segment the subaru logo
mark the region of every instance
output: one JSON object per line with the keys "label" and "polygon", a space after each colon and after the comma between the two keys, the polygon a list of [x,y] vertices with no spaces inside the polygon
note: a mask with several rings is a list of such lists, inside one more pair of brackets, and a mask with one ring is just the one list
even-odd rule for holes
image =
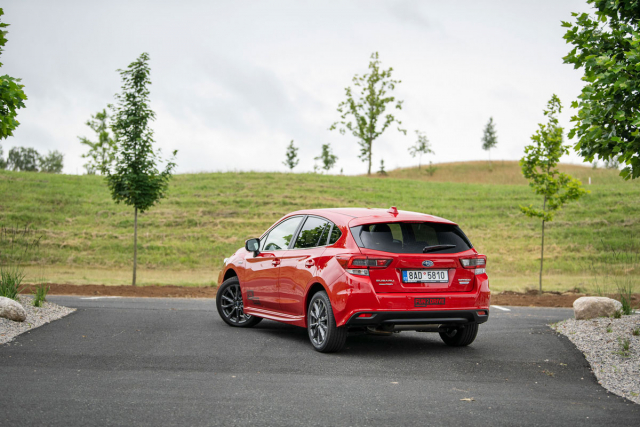
{"label": "subaru logo", "polygon": [[433,262],[429,260],[426,260],[422,262],[422,265],[425,267],[431,267],[435,264]]}

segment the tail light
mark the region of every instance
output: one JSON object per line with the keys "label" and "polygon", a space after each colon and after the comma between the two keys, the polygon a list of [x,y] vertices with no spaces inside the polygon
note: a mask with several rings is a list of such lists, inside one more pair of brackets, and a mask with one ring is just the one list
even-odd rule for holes
{"label": "tail light", "polygon": [[340,265],[344,268],[347,273],[364,276],[369,276],[369,269],[383,269],[387,267],[391,264],[392,260],[391,258],[372,258],[359,255],[359,256],[346,255],[337,255],[336,258]]}
{"label": "tail light", "polygon": [[474,274],[478,275],[486,272],[485,266],[486,266],[486,255],[476,255],[478,256],[467,258],[461,258],[460,261],[463,268],[468,269],[474,269]]}

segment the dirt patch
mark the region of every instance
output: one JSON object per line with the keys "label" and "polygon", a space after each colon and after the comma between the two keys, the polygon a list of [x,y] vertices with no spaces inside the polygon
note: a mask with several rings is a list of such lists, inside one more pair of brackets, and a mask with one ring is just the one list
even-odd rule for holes
{"label": "dirt patch", "polygon": [[[145,297],[206,298],[214,298],[218,287],[199,287],[163,286],[136,286],[79,285],[63,284],[51,284],[49,294],[54,295],[102,296]],[[546,292],[540,295],[535,291],[531,291],[524,293],[506,291],[506,292],[492,294],[491,303],[496,305],[513,306],[558,307],[572,307],[574,301],[578,298],[586,295],[572,292],[563,293],[555,292]],[[640,294],[634,294],[632,298],[632,305],[640,309]],[[22,294],[31,294],[34,285],[27,285]],[[616,294],[609,297],[615,298]]]}
{"label": "dirt patch", "polygon": [[[537,291],[531,291],[524,293],[505,291],[506,292],[492,294],[491,299],[491,303],[495,305],[514,306],[552,307],[573,307],[573,302],[579,298],[587,295],[578,293],[568,292],[564,293],[556,292],[545,292],[539,295]],[[636,308],[640,308],[640,294],[634,294],[632,297],[632,306]],[[617,299],[617,295],[607,295],[608,297]]]}
{"label": "dirt patch", "polygon": [[[166,286],[123,286],[89,285],[55,284],[50,284],[49,295],[100,296],[146,297],[165,297],[188,298],[215,298],[217,287],[198,287]],[[34,285],[28,285],[21,293],[28,294],[32,292]]]}

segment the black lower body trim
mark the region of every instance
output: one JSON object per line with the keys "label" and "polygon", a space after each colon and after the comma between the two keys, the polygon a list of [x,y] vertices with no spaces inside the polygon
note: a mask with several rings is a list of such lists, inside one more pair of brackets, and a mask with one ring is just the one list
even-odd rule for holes
{"label": "black lower body trim", "polygon": [[[489,317],[489,311],[485,309],[480,309],[476,310],[459,310],[425,311],[369,312],[356,313],[347,321],[346,326],[350,327],[365,326],[382,326],[405,325],[430,325],[434,324],[447,325],[461,325],[471,323],[475,323],[479,324],[487,321]],[[363,313],[372,314],[372,317],[357,317]],[[484,315],[478,314],[478,312],[484,312]]]}

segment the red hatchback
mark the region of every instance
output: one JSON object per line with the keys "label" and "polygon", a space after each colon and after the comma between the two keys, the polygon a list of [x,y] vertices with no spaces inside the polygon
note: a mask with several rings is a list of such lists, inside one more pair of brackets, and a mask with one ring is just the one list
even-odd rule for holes
{"label": "red hatchback", "polygon": [[455,223],[435,216],[398,210],[394,206],[390,210],[355,208],[303,210],[287,214],[259,238],[246,240],[246,245],[226,260],[220,275],[216,303],[219,314],[227,324],[238,327],[252,327],[265,318],[307,328],[310,340],[315,349],[322,352],[338,351],[344,344],[349,331],[361,331],[382,336],[401,331],[437,332],[448,346],[467,346],[475,340],[479,324],[488,321],[490,297],[489,282],[485,269],[487,256],[479,255],[463,232]]}

